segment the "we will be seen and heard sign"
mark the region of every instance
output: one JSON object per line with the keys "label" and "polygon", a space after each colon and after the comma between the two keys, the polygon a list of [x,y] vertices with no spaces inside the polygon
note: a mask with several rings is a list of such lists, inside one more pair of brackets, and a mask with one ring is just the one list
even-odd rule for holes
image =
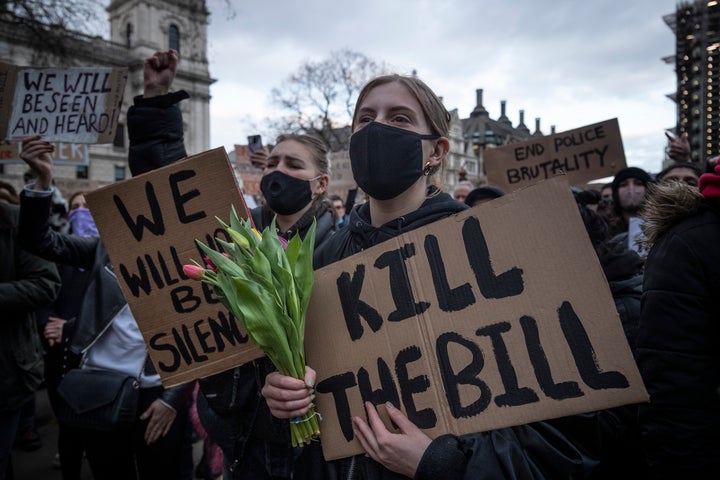
{"label": "we will be seen and heard sign", "polygon": [[113,142],[128,74],[128,68],[82,67],[64,69],[20,67],[0,62],[0,137],[10,140],[39,135],[46,141],[95,144]]}

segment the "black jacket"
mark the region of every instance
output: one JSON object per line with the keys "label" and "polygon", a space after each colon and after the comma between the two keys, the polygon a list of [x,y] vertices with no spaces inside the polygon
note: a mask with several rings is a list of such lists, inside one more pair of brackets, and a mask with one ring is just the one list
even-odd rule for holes
{"label": "black jacket", "polygon": [[654,228],[654,242],[646,261],[640,325],[637,342],[638,365],[650,397],[650,403],[640,406],[640,415],[643,443],[654,478],[717,478],[720,469],[720,199],[704,199],[689,213],[674,216],[668,209],[679,206],[679,200],[658,202],[661,207],[653,218],[644,220]]}
{"label": "black jacket", "polygon": [[5,203],[0,203],[0,413],[17,410],[31,399],[43,381],[43,362],[41,346],[33,311],[39,308],[52,303],[60,289],[60,278],[54,265],[26,251],[17,237],[18,207]]}

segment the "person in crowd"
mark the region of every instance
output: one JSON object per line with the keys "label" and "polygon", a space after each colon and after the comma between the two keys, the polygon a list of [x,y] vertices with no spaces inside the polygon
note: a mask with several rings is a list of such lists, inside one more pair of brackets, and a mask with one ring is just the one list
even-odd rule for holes
{"label": "person in crowd", "polygon": [[346,207],[344,202],[342,198],[338,195],[331,195],[330,200],[332,203],[336,216],[336,227],[340,228],[341,227],[346,226],[349,220],[349,216],[346,212]]}
{"label": "person in crowd", "polygon": [[[359,188],[368,194],[369,201],[352,210],[350,226],[336,232],[315,254],[314,265],[319,268],[468,208],[434,186],[429,178],[441,168],[449,150],[448,138],[450,115],[432,90],[418,78],[394,75],[373,78],[360,92],[353,118],[350,157],[354,176]],[[325,463],[319,453],[320,441],[305,447],[302,459],[296,465],[295,478],[343,478],[388,479],[394,478],[439,479],[515,478],[519,479],[580,478],[590,474],[604,454],[605,430],[614,429],[611,411],[565,417],[548,421],[461,436],[443,435],[433,440],[420,430],[395,406],[386,406],[390,419],[400,428],[400,433],[390,433],[381,422],[374,406],[366,403],[368,421],[355,416],[352,427],[367,454]],[[273,415],[285,419],[295,418],[307,412],[313,400],[314,371],[309,365],[304,381],[274,372],[268,375],[262,392]]]}
{"label": "person in crowd", "polygon": [[678,163],[686,163],[691,161],[691,149],[687,133],[682,133],[679,138],[674,134],[667,131],[666,130],[665,135],[668,141],[667,150],[668,157],[669,157],[674,161]]}
{"label": "person in crowd", "polygon": [[23,243],[17,239],[18,207],[5,202],[0,202],[0,309],[2,320],[0,324],[0,427],[0,480],[13,477],[10,462],[10,454],[19,424],[22,407],[34,399],[35,391],[41,386],[43,379],[43,365],[42,350],[33,311],[54,301],[60,289],[60,277],[54,265],[31,254],[21,247]]}
{"label": "person in crowd", "polygon": [[[139,377],[140,395],[136,423],[132,429],[110,432],[84,428],[86,454],[94,477],[100,479],[179,479],[187,462],[184,456],[192,454],[185,444],[190,392],[186,386],[163,388],[158,374],[149,358],[141,333],[124,297],[106,251],[99,237],[83,237],[55,232],[48,224],[52,204],[53,146],[37,137],[32,137],[23,141],[22,157],[35,173],[35,183],[26,186],[21,195],[20,239],[30,250],[51,261],[78,266],[89,270],[89,277],[69,347],[72,352],[82,354],[81,368],[108,369]],[[168,125],[181,115],[177,103],[188,95],[184,92],[168,93],[171,78],[175,75],[178,55],[174,52],[157,53],[146,60],[144,67],[144,95],[136,98],[128,113],[130,151],[151,151],[160,147],[155,143],[154,130],[137,129],[136,116],[151,117],[157,123]],[[130,165],[133,176],[160,166],[156,149],[151,157],[138,159]],[[182,137],[182,129],[164,128],[162,134]],[[183,148],[178,157],[186,156]]]}
{"label": "person in crowd", "polygon": [[587,189],[578,189],[578,191],[574,193],[577,203],[581,205],[586,206],[591,210],[596,211],[601,197],[600,190],[592,188]]}
{"label": "person in crowd", "polygon": [[[57,299],[52,305],[37,312],[38,329],[42,334],[43,345],[45,352],[45,381],[50,404],[56,414],[60,399],[57,392],[57,388],[64,374],[80,365],[81,356],[70,351],[70,342],[75,330],[75,321],[81,309],[83,297],[81,293],[85,291],[90,277],[90,270],[58,262],[57,267],[62,280],[62,286]],[[63,480],[77,480],[81,479],[82,463],[85,450],[85,437],[82,430],[67,425],[58,418],[58,453],[53,461],[55,466],[61,470]],[[98,233],[85,199],[85,192],[79,191],[69,196],[69,234],[85,237],[97,237]]]}
{"label": "person in crowd", "polygon": [[13,205],[19,205],[19,197],[15,188],[13,185],[7,182],[0,180],[0,202],[4,202],[9,203]]}
{"label": "person in crowd", "polygon": [[465,204],[471,207],[487,202],[505,195],[505,192],[501,189],[494,186],[487,185],[485,186],[477,187],[468,193],[464,201]]}
{"label": "person in crowd", "polygon": [[627,232],[628,230],[631,217],[637,217],[645,200],[647,185],[652,182],[651,176],[644,170],[638,167],[627,167],[617,172],[614,177],[612,182],[613,216],[611,220],[612,232],[613,236],[618,234]]}
{"label": "person in crowd", "polygon": [[720,469],[720,359],[720,329],[718,323],[720,316],[720,249],[720,168],[716,167],[714,172],[701,175],[698,188],[682,182],[662,182],[651,189],[643,214],[645,235],[651,247],[645,265],[640,324],[637,339],[637,359],[639,369],[650,397],[650,402],[640,406],[639,415],[643,447],[651,470],[649,479],[716,478]]}
{"label": "person in crowd", "polygon": [[[584,204],[578,202],[580,213],[592,244],[596,252],[609,286],[624,333],[631,350],[635,356],[640,316],[643,275],[643,260],[637,252],[619,243],[608,243],[610,228],[606,218]],[[637,420],[638,404],[633,404],[613,408],[611,417],[614,422],[612,440],[607,443],[607,449],[604,459],[593,472],[590,478],[595,479],[624,478],[647,478],[648,467],[640,446],[639,424]]]}
{"label": "person in crowd", "polygon": [[[291,479],[294,462],[303,449],[291,447],[289,424],[272,416],[260,392],[267,374],[276,369],[268,359],[263,358],[200,380],[196,406],[199,419],[210,438],[223,449],[223,479]],[[261,231],[275,220],[278,235],[288,240],[297,234],[303,239],[315,219],[316,223],[315,247],[320,247],[335,231],[335,215],[327,194],[330,167],[327,146],[319,139],[311,135],[285,134],[279,136],[263,163],[261,187],[264,203],[250,212],[255,227]],[[130,153],[130,166],[146,164],[145,157],[161,164],[171,163],[185,155],[181,136],[163,138],[161,129],[154,128],[151,117],[136,116],[136,128],[146,132],[148,150],[138,148]],[[182,118],[176,118],[172,128],[182,131]]]}
{"label": "person in crowd", "polygon": [[[289,425],[271,416],[260,393],[266,375],[275,369],[270,360],[265,357],[200,381],[197,407],[199,418],[211,438],[219,444],[223,451],[223,479],[290,479],[294,461],[301,449],[291,447]],[[315,247],[324,243],[335,230],[335,215],[326,193],[329,180],[329,163],[326,146],[320,139],[308,135],[286,134],[278,137],[267,159],[261,182],[264,204],[250,211],[254,225],[261,231],[275,220],[278,235],[288,240],[297,235],[305,237],[314,219],[316,223]],[[235,391],[235,398],[231,400],[226,394],[230,388]]]}
{"label": "person in crowd", "polygon": [[[21,410],[19,425],[14,443],[14,447],[19,448],[27,452],[34,451],[42,447],[42,440],[38,432],[36,422],[36,400],[34,394],[32,399],[24,404]],[[0,181],[0,201],[4,201],[14,205],[19,205],[19,197],[16,190],[13,185],[7,182]]]}
{"label": "person in crowd", "polygon": [[467,196],[475,187],[473,183],[467,180],[462,180],[458,182],[453,191],[453,198],[459,202],[464,203]]}
{"label": "person in crowd", "polygon": [[600,189],[600,200],[599,198],[596,211],[606,219],[609,221],[611,220],[613,210],[613,206],[612,183],[607,183],[602,185]]}
{"label": "person in crowd", "polygon": [[686,163],[676,162],[666,167],[655,175],[655,181],[658,183],[665,182],[673,180],[685,182],[689,185],[697,187],[702,170],[692,163]]}

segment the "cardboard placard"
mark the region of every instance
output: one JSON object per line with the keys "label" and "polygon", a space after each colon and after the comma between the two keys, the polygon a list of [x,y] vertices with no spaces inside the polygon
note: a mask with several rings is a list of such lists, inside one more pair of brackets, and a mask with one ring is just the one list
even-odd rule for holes
{"label": "cardboard placard", "polygon": [[347,198],[348,191],[358,188],[353,175],[348,151],[341,151],[339,152],[333,152],[329,153],[330,167],[330,180],[328,186],[328,194],[338,194],[343,200]]}
{"label": "cardboard placard", "polygon": [[535,137],[526,141],[488,149],[483,152],[484,165],[488,183],[510,192],[562,173],[566,174],[568,183],[572,185],[580,185],[596,179],[614,176],[616,172],[626,167],[626,160],[617,118],[575,129],[542,137]]}
{"label": "cardboard placard", "polygon": [[[51,142],[54,148],[53,161],[54,165],[89,165],[89,148],[87,144],[83,144],[56,142]],[[13,141],[0,141],[0,163],[25,163],[19,156],[20,150],[20,143]]]}
{"label": "cardboard placard", "polygon": [[325,459],[334,459],[364,452],[353,434],[351,416],[365,417],[363,400],[382,405],[389,401],[403,410],[413,422],[433,438],[448,432],[459,434],[488,430],[648,400],[648,396],[628,345],[605,277],[589,240],[566,179],[558,176],[408,233],[315,271],[315,284],[306,323],[306,362],[319,373],[315,385],[317,411],[323,416],[320,426]]}
{"label": "cardboard placard", "polygon": [[66,69],[22,67],[0,63],[0,137],[7,139],[20,139],[27,136],[40,135],[47,141],[78,143],[111,143],[114,138],[128,74],[128,68],[92,67],[79,67]]}
{"label": "cardboard placard", "polygon": [[215,249],[215,237],[232,242],[216,218],[228,223],[233,204],[240,218],[249,216],[224,148],[217,148],[133,178],[107,186],[85,195],[126,299],[147,343],[149,353],[166,387],[215,374],[264,355],[251,341],[238,320],[212,295],[210,287],[201,282],[188,279],[182,271],[182,266],[194,260],[202,264],[204,255],[196,245],[195,238]]}

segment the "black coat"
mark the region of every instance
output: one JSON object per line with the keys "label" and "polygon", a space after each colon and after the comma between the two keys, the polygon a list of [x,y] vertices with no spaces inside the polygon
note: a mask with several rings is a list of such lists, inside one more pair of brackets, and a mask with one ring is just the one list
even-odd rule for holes
{"label": "black coat", "polygon": [[640,406],[640,419],[644,447],[654,478],[719,478],[720,469],[720,201],[704,199],[696,212],[663,231],[651,249],[645,264],[645,275],[641,309],[641,319],[637,343],[638,365],[650,397],[650,403]]}
{"label": "black coat", "polygon": [[17,236],[18,207],[0,202],[0,413],[17,410],[31,399],[43,381],[43,362],[41,346],[33,311],[41,307],[51,304],[60,290],[60,278],[54,265],[24,250]]}

